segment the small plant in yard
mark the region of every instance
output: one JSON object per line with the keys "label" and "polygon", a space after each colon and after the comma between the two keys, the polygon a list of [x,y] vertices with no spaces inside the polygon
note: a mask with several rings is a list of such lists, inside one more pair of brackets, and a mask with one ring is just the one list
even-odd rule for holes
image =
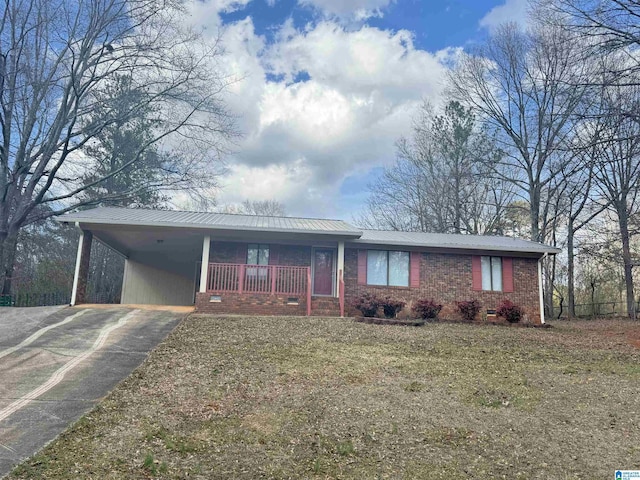
{"label": "small plant in yard", "polygon": [[509,300],[505,298],[502,302],[496,311],[497,315],[506,319],[510,323],[518,323],[522,319],[523,313],[522,309]]}
{"label": "small plant in yard", "polygon": [[159,473],[166,473],[168,469],[167,465],[164,461],[157,467],[157,462],[154,457],[152,453],[147,453],[144,459],[143,464],[143,468],[147,470],[150,474],[155,475]]}
{"label": "small plant in yard", "polygon": [[403,309],[406,304],[404,301],[395,299],[387,297],[381,301],[380,304],[383,308],[384,314],[386,318],[395,318],[399,312]]}
{"label": "small plant in yard", "polygon": [[420,318],[425,319],[436,319],[443,306],[434,302],[433,300],[421,299],[423,300],[418,300],[413,304],[412,309],[413,313]]}
{"label": "small plant in yard", "polygon": [[470,322],[474,320],[481,308],[481,303],[477,300],[473,300],[469,301],[465,301],[457,302],[457,306],[458,310],[464,319],[465,320]]}
{"label": "small plant in yard", "polygon": [[361,312],[364,317],[373,317],[376,315],[377,311],[381,304],[380,300],[374,295],[368,294],[364,294],[356,299],[353,304],[353,307]]}
{"label": "small plant in yard", "polygon": [[406,385],[405,384],[404,390],[408,392],[418,392],[422,391],[425,387],[426,386],[422,383],[417,381],[413,381]]}
{"label": "small plant in yard", "polygon": [[346,441],[338,443],[337,448],[337,453],[342,456],[349,456],[355,454],[355,449],[351,441]]}

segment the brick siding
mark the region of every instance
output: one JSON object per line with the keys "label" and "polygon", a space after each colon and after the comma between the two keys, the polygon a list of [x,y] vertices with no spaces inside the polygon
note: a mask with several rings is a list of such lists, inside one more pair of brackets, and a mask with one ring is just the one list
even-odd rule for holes
{"label": "brick siding", "polygon": [[[513,258],[514,293],[478,291],[472,290],[472,255],[421,252],[420,261],[420,287],[395,287],[359,285],[357,281],[357,249],[345,248],[345,315],[359,314],[351,305],[355,298],[366,292],[401,299],[408,303],[402,314],[409,317],[412,301],[419,299],[432,299],[444,305],[439,318],[451,320],[461,320],[455,302],[476,299],[483,305],[479,317],[488,309],[496,309],[504,298],[523,308],[525,314],[532,323],[540,323],[537,265],[537,260],[530,258]],[[266,295],[226,293],[221,295],[221,303],[210,303],[210,293],[197,293],[196,298],[196,310],[200,312],[260,315],[306,315],[306,298],[299,297],[299,306],[287,305],[288,297]],[[289,266],[311,266],[311,246],[279,245],[273,249],[272,263]],[[211,244],[210,261],[217,263],[246,263],[246,244],[216,241]]]}
{"label": "brick siding", "polygon": [[298,297],[299,305],[288,305],[288,296],[271,295],[263,294],[248,294],[226,293],[220,294],[221,302],[210,302],[211,293],[196,293],[196,312],[218,314],[270,315],[290,315],[301,316],[306,315],[306,298],[302,296]]}
{"label": "brick siding", "polygon": [[408,302],[401,316],[409,316],[412,301],[420,299],[431,299],[444,305],[439,318],[454,320],[462,320],[456,305],[456,301],[478,300],[482,306],[480,315],[488,309],[496,309],[501,301],[506,299],[523,308],[525,314],[532,323],[540,323],[537,265],[537,260],[530,258],[513,258],[513,270],[514,292],[510,293],[472,290],[472,255],[422,253],[420,260],[420,286],[415,288],[361,285],[357,282],[358,249],[347,248],[345,252],[345,314],[352,315],[360,314],[351,306],[355,298],[365,293],[375,294],[379,296],[389,296]]}

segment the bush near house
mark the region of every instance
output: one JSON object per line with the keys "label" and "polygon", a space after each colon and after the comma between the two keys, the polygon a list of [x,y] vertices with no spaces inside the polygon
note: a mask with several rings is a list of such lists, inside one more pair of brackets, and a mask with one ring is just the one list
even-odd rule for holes
{"label": "bush near house", "polygon": [[443,308],[443,304],[437,304],[434,300],[422,299],[413,303],[412,309],[413,313],[418,317],[424,319],[435,319]]}
{"label": "bush near house", "polygon": [[463,301],[457,302],[457,306],[458,310],[464,319],[465,320],[470,322],[474,321],[479,312],[481,308],[481,303],[477,300],[471,300],[469,301]]}
{"label": "bush near house", "polygon": [[402,300],[394,299],[390,297],[387,297],[380,301],[380,306],[382,306],[385,318],[395,318],[400,311],[405,307],[406,303]]}
{"label": "bush near house", "polygon": [[353,307],[357,310],[361,312],[364,317],[374,317],[376,314],[381,304],[381,300],[377,296],[370,294],[366,293],[361,296],[355,299],[353,303]]}
{"label": "bush near house", "polygon": [[518,323],[521,319],[523,315],[522,309],[509,300],[505,298],[502,302],[496,311],[496,314],[501,317],[506,319],[510,323]]}

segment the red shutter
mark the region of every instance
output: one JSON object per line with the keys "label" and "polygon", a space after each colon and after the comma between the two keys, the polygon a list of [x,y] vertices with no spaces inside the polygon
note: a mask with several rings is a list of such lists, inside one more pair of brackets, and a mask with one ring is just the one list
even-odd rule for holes
{"label": "red shutter", "polygon": [[246,264],[247,262],[247,244],[242,243],[238,243],[236,246],[236,258],[235,263],[242,264]]}
{"label": "red shutter", "polygon": [[509,293],[514,291],[513,270],[513,259],[509,257],[503,257],[502,260],[503,292]]}
{"label": "red shutter", "polygon": [[421,252],[410,252],[410,281],[409,283],[410,287],[420,287],[420,266]]}
{"label": "red shutter", "polygon": [[357,276],[358,284],[367,284],[367,250],[358,250],[358,261]]}
{"label": "red shutter", "polygon": [[472,256],[472,289],[475,291],[482,291],[482,275],[481,256]]}
{"label": "red shutter", "polygon": [[270,246],[269,244],[269,265],[280,265],[280,246],[275,244],[271,244]]}

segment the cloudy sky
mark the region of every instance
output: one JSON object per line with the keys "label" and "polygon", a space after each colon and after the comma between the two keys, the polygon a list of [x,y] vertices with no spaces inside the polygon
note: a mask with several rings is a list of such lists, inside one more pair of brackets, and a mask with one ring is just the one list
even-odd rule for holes
{"label": "cloudy sky", "polygon": [[396,138],[410,133],[411,118],[424,97],[437,104],[442,91],[444,71],[456,52],[477,42],[495,25],[508,20],[522,21],[526,10],[525,0],[192,0],[190,21],[214,34],[221,29],[226,53],[226,66],[238,79],[229,92],[229,106],[239,118],[239,126],[244,135],[228,160],[229,171],[219,198],[221,204],[253,200],[275,199],[283,203],[289,214],[350,219],[362,207],[367,195],[367,184],[386,166],[394,162]]}

